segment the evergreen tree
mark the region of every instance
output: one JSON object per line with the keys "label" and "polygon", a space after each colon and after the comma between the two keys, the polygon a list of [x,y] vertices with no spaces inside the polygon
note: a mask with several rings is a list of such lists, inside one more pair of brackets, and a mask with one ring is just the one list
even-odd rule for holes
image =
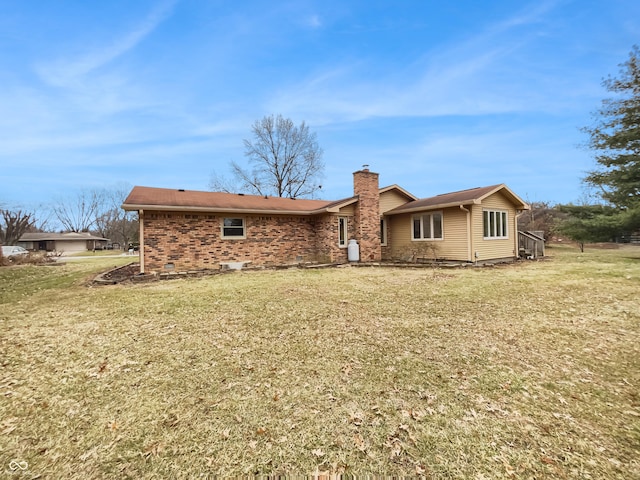
{"label": "evergreen tree", "polygon": [[615,96],[603,100],[601,108],[593,114],[596,120],[595,125],[582,129],[591,136],[587,146],[596,152],[595,158],[599,168],[590,172],[584,180],[587,184],[597,188],[602,199],[619,210],[620,227],[627,229],[640,229],[638,209],[640,211],[640,51],[638,46],[634,46],[627,61],[622,64],[618,78],[609,77],[603,81],[603,86]]}
{"label": "evergreen tree", "polygon": [[615,241],[617,236],[621,234],[620,227],[620,211],[614,207],[603,205],[578,205],[568,204],[566,205],[558,205],[554,208],[559,215],[566,215],[564,219],[560,220],[560,216],[556,228],[558,232],[577,242],[583,252],[585,243],[602,242],[608,242]]}

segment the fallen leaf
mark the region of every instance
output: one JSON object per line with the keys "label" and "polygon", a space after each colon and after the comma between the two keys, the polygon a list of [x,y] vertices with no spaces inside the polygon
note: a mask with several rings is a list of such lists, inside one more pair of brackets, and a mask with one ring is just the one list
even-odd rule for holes
{"label": "fallen leaf", "polygon": [[410,412],[411,416],[414,420],[418,421],[425,417],[426,415],[426,411],[421,409],[411,409]]}
{"label": "fallen leaf", "polygon": [[163,424],[168,427],[175,427],[179,423],[179,419],[175,413],[171,413],[168,415],[166,415],[163,421]]}
{"label": "fallen leaf", "polygon": [[391,450],[391,454],[390,455],[392,458],[400,456],[402,452],[402,448],[400,444],[396,442],[395,442],[390,445]]}
{"label": "fallen leaf", "polygon": [[363,452],[367,450],[367,447],[365,443],[364,439],[361,434],[356,434],[354,437],[354,442],[357,449]]}
{"label": "fallen leaf", "polygon": [[158,456],[160,453],[164,448],[163,444],[160,442],[155,442],[147,446],[144,450],[144,455],[148,457],[149,456]]}
{"label": "fallen leaf", "polygon": [[99,365],[98,369],[98,373],[102,373],[106,370],[107,366],[107,361],[106,359]]}
{"label": "fallen leaf", "polygon": [[354,424],[354,425],[358,426],[362,425],[363,421],[363,417],[364,415],[360,412],[354,412],[350,413],[349,418],[350,423]]}
{"label": "fallen leaf", "polygon": [[311,451],[312,454],[318,457],[320,457],[324,456],[325,453],[320,449],[316,449]]}

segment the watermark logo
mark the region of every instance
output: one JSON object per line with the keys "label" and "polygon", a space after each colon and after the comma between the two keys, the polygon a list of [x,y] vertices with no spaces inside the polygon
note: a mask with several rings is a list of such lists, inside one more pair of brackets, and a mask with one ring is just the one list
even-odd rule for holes
{"label": "watermark logo", "polygon": [[28,469],[28,463],[25,461],[10,460],[12,461],[9,464],[9,468],[12,473],[19,473]]}

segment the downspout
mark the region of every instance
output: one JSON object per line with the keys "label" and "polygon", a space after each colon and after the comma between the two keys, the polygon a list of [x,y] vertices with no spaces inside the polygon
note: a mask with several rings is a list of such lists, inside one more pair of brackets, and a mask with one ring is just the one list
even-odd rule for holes
{"label": "downspout", "polygon": [[139,253],[140,271],[141,275],[145,273],[144,254],[144,212],[141,208],[138,213],[139,215]]}
{"label": "downspout", "polygon": [[471,214],[470,210],[465,207],[461,203],[460,209],[467,213],[467,222],[467,259],[469,262],[473,262],[472,255],[472,243],[473,241],[471,235]]}
{"label": "downspout", "polygon": [[518,227],[519,219],[526,211],[527,210],[521,210],[520,213],[516,213],[514,221],[514,226],[515,238],[514,247],[515,257],[519,259],[519,231]]}

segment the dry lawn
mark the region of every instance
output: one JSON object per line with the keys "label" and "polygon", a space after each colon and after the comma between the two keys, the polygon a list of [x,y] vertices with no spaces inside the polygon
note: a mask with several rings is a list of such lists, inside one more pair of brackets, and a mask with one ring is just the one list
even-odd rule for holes
{"label": "dry lawn", "polygon": [[481,479],[506,478],[640,478],[640,247],[605,250],[554,247],[551,260],[490,268],[444,269],[353,268],[242,272],[195,279],[103,287],[87,287],[86,276],[113,263],[113,258],[56,266],[24,266],[0,268],[0,472],[16,478],[200,478],[205,476],[359,474]]}

